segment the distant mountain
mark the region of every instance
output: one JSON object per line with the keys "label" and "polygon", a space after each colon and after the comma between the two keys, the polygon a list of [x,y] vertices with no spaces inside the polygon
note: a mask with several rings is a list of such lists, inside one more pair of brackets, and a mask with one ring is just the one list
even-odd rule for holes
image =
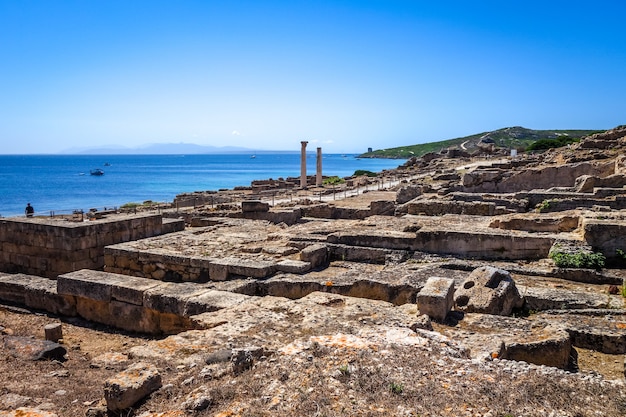
{"label": "distant mountain", "polygon": [[555,140],[567,136],[573,138],[579,138],[590,135],[595,133],[602,132],[602,130],[536,130],[515,126],[500,129],[488,132],[484,132],[464,137],[434,142],[377,150],[357,156],[363,158],[408,158],[415,156],[419,157],[430,152],[439,152],[446,149],[459,149],[471,153],[477,150],[481,144],[492,144],[497,147],[502,148],[525,148],[535,142],[542,140]]}
{"label": "distant mountain", "polygon": [[158,143],[145,145],[137,147],[109,146],[74,148],[67,149],[61,152],[63,154],[94,154],[98,155],[125,154],[213,154],[236,153],[252,152],[249,148],[229,146],[222,147],[208,146],[182,142],[180,143]]}

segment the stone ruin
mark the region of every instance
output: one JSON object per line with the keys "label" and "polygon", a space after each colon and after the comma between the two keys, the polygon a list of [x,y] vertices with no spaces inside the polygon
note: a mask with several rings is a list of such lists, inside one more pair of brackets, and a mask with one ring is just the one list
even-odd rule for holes
{"label": "stone ruin", "polygon": [[[137,362],[125,372],[143,375],[139,395],[128,395],[130,383],[125,375],[106,382],[104,390],[110,412],[125,409],[163,384],[149,359],[155,355],[178,360],[200,354],[221,355],[241,374],[257,359],[293,348],[304,336],[323,340],[350,335],[372,343],[381,339],[445,344],[456,357],[485,361],[498,358],[577,371],[576,350],[584,349],[618,357],[622,364],[626,353],[626,312],[622,295],[608,293],[609,286],[624,287],[626,200],[623,150],[626,144],[625,127],[590,137],[573,147],[517,159],[469,161],[465,154],[429,155],[397,169],[392,178],[378,178],[371,190],[343,190],[347,199],[328,194],[324,201],[269,201],[226,193],[238,209],[221,210],[217,205],[219,192],[210,203],[196,199],[187,210],[173,209],[157,216],[112,218],[70,226],[25,220],[3,219],[0,223],[1,252],[0,301],[65,316],[76,316],[123,330],[165,336],[173,348],[166,354],[153,342],[132,353]],[[597,269],[557,266],[550,256],[555,247],[572,247],[571,255],[601,254],[606,263]],[[56,233],[76,240],[61,239],[51,247],[36,237]],[[153,225],[137,233],[129,231],[148,223]],[[14,227],[21,230],[22,241],[15,241]]]}

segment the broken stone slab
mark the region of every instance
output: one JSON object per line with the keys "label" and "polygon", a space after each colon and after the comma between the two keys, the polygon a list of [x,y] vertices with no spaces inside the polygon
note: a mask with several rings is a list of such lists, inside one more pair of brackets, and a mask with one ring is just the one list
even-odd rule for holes
{"label": "broken stone slab", "polygon": [[130,367],[107,380],[104,387],[104,395],[107,405],[108,410],[115,412],[129,408],[162,386],[161,376],[158,370],[154,365],[148,363],[140,362],[130,366]]}
{"label": "broken stone slab", "polygon": [[455,300],[456,308],[461,311],[481,313],[506,316],[511,314],[513,309],[522,308],[524,300],[520,295],[509,272],[501,269],[488,266],[484,266],[476,269],[464,280],[456,291],[455,296]]}
{"label": "broken stone slab", "polygon": [[469,349],[472,358],[484,360],[495,358],[514,360],[566,369],[572,364],[570,359],[572,344],[570,340],[570,336],[564,327],[553,321],[539,320],[533,320],[476,313],[465,313],[455,327],[441,326],[436,328],[449,338],[457,341]]}
{"label": "broken stone slab", "polygon": [[531,232],[570,232],[578,228],[581,221],[580,216],[572,215],[565,215],[561,213],[557,216],[546,217],[546,215],[534,215],[529,213],[522,216],[518,215],[514,215],[504,216],[491,222],[489,227],[510,230],[521,230]]}
{"label": "broken stone slab", "polygon": [[616,310],[606,309],[598,310],[581,309],[579,310],[555,310],[543,312],[537,315],[537,319],[557,322],[565,328],[569,333],[574,346],[593,350],[609,354],[622,354],[626,353],[626,312],[623,310]]}
{"label": "broken stone slab", "polygon": [[525,308],[529,310],[539,311],[552,310],[564,310],[594,308],[624,308],[624,299],[620,296],[613,296],[605,294],[600,294],[588,292],[574,291],[556,288],[548,288],[532,287],[519,287],[518,289],[525,299]]}
{"label": "broken stone slab", "polygon": [[577,178],[576,178],[574,186],[576,192],[583,193],[588,193],[593,192],[595,187],[610,188],[620,188],[626,185],[626,175],[622,174],[614,174],[605,177],[601,177],[589,175],[583,175]]}
{"label": "broken stone slab", "polygon": [[39,360],[50,360],[65,361],[66,350],[61,344],[46,340],[41,340],[18,336],[2,336],[2,344],[5,350],[13,356],[24,359],[36,361]]}
{"label": "broken stone slab", "polygon": [[455,288],[453,279],[438,277],[430,277],[424,286],[417,295],[417,304],[419,312],[427,315],[432,319],[436,321],[443,322],[454,304],[454,294]]}
{"label": "broken stone slab", "polygon": [[76,315],[75,302],[74,297],[58,294],[56,281],[51,279],[31,275],[19,274],[7,275],[0,276],[0,300],[25,306],[30,308],[47,311],[56,314],[68,316],[72,316]]}

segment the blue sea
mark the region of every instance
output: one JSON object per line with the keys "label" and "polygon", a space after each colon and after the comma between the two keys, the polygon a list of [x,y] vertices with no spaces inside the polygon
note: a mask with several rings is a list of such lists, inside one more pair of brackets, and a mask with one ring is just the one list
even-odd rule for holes
{"label": "blue sea", "polygon": [[[87,210],[91,208],[117,207],[130,202],[141,203],[148,200],[159,202],[171,202],[177,194],[188,192],[227,189],[237,186],[249,186],[251,181],[272,178],[300,177],[300,152],[288,153],[257,153],[254,158],[249,154],[145,155],[0,155],[0,216],[6,217],[23,215],[25,206],[29,202],[34,206],[36,215],[46,215],[54,212],[59,214],[70,213],[74,210]],[[325,154],[322,159],[323,175],[344,177],[353,175],[355,170],[362,169],[377,172],[399,166],[405,160],[373,159],[360,159],[353,155]],[[316,154],[307,154],[307,175],[314,175],[316,167]],[[92,176],[89,171],[100,168],[105,172],[102,176]]]}

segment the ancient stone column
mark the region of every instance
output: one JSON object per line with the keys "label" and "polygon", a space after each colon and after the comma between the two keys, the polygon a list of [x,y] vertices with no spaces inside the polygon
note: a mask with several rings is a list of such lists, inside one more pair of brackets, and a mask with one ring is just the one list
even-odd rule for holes
{"label": "ancient stone column", "polygon": [[308,143],[308,141],[301,141],[301,171],[300,184],[301,188],[307,188],[307,184],[306,163],[306,147]]}
{"label": "ancient stone column", "polygon": [[316,186],[322,186],[322,148],[318,146],[317,150],[316,171]]}

